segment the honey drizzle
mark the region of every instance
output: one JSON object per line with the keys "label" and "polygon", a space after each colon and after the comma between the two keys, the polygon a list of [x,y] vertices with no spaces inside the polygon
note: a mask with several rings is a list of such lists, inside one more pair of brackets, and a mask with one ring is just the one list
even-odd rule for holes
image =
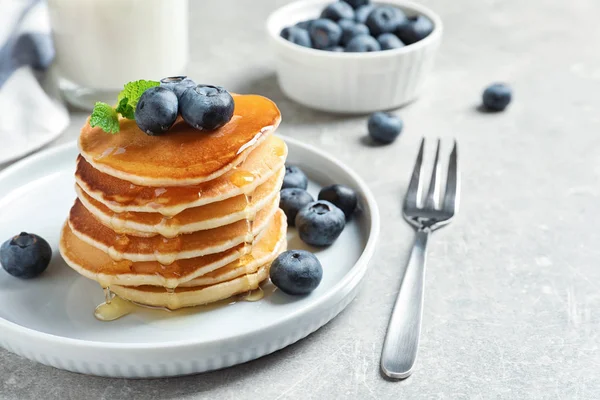
{"label": "honey drizzle", "polygon": [[176,237],[178,233],[177,234],[177,229],[173,228],[173,226],[178,226],[181,222],[174,216],[163,215],[163,216],[160,222],[156,227],[159,234],[167,238],[171,239]]}
{"label": "honey drizzle", "polygon": [[110,300],[99,305],[95,310],[94,315],[98,320],[103,321],[112,321],[120,318],[131,313],[135,309],[135,305],[128,301],[121,298],[117,296],[113,296]]}
{"label": "honey drizzle", "polygon": [[174,263],[177,257],[177,253],[179,253],[182,247],[182,240],[181,236],[176,236],[172,238],[163,237],[154,252],[156,260],[163,265],[170,265]]}
{"label": "honey drizzle", "polygon": [[112,246],[109,247],[107,252],[110,258],[117,262],[123,260],[122,254],[126,252],[130,242],[130,239],[125,235],[117,234],[114,241]]}
{"label": "honey drizzle", "polygon": [[181,307],[180,301],[178,296],[176,296],[175,287],[166,287],[165,289],[167,293],[168,297],[168,299],[167,303],[168,307],[167,308],[177,309]]}
{"label": "honey drizzle", "polygon": [[112,300],[113,296],[113,295],[110,289],[110,286],[108,286],[103,288],[104,291],[105,301],[106,304],[110,304]]}
{"label": "honey drizzle", "polygon": [[252,194],[244,190],[244,187],[252,183],[256,177],[251,172],[239,168],[239,166],[236,166],[230,176],[230,181],[236,186],[242,189],[243,195],[245,199],[245,207],[244,212],[247,229],[246,235],[244,239],[245,246],[244,247],[244,256],[237,262],[247,264],[253,260],[252,253],[254,242],[253,224],[254,226],[255,213],[250,210],[252,203]]}
{"label": "honey drizzle", "polygon": [[244,294],[239,295],[239,299],[243,301],[253,302],[261,300],[265,295],[263,290],[260,286],[256,289],[250,291]]}
{"label": "honey drizzle", "polygon": [[[244,187],[252,183],[256,178],[251,172],[239,169],[236,165],[230,177],[231,183],[242,189],[246,204],[244,209],[247,232],[244,239],[244,254],[238,261],[239,265],[246,265],[254,260],[252,253],[255,239],[253,231],[256,213],[250,210],[252,203],[252,194],[243,190]],[[171,221],[173,216],[163,215],[160,225],[160,234],[164,233],[163,238],[155,252],[155,256],[163,269],[174,263],[177,252],[181,250],[182,241],[180,236],[170,235],[169,225],[178,221]],[[129,314],[138,306],[146,306],[122,299],[111,292],[109,287],[104,287],[105,301],[97,307],[94,314],[96,318],[102,321],[112,321]],[[123,260],[122,256],[129,244],[129,238],[125,235],[118,234],[115,239],[114,245],[108,249],[109,256],[116,262]],[[225,302],[229,305],[241,301],[254,302],[264,298],[264,292],[260,287],[256,289],[218,302],[219,307]],[[164,287],[169,298],[167,307],[149,307],[171,311],[170,308],[176,309],[180,307],[180,302],[176,295],[176,286],[172,287]],[[119,219],[119,214],[114,213],[109,224],[114,228],[122,228],[122,223]],[[195,309],[213,309],[205,305],[193,307]]]}

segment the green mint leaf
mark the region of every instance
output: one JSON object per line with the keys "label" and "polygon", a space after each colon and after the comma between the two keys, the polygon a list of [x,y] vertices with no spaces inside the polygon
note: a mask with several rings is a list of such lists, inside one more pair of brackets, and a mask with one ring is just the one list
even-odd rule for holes
{"label": "green mint leaf", "polygon": [[98,126],[105,132],[113,134],[119,132],[120,128],[118,115],[116,111],[113,107],[108,104],[101,102],[96,102],[93,111],[90,118],[90,126],[93,127]]}
{"label": "green mint leaf", "polygon": [[117,111],[122,114],[125,118],[134,119],[134,112],[139,99],[143,92],[152,87],[159,86],[161,82],[155,81],[139,80],[130,82],[124,85],[124,89],[120,93],[118,97],[118,102]]}
{"label": "green mint leaf", "polygon": [[133,107],[129,104],[128,103],[128,99],[127,97],[123,97],[119,102],[116,108],[116,112],[121,114],[124,117],[131,120],[135,119],[134,112],[135,111]]}

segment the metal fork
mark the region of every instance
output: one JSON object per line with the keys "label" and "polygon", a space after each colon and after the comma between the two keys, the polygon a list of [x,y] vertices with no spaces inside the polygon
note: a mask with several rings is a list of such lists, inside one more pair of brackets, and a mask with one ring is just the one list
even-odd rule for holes
{"label": "metal fork", "polygon": [[389,324],[382,351],[381,368],[384,374],[393,379],[407,378],[412,372],[417,356],[422,316],[427,241],[431,233],[449,223],[458,210],[460,179],[457,162],[457,144],[455,140],[449,161],[444,195],[440,205],[440,194],[441,190],[439,153],[441,141],[438,139],[433,170],[424,205],[421,200],[424,181],[421,175],[425,138],[423,138],[403,206],[404,219],[416,229],[416,238]]}

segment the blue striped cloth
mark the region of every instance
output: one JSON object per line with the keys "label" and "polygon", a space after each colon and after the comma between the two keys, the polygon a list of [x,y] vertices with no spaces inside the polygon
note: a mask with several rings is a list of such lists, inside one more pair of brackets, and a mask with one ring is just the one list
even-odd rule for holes
{"label": "blue striped cloth", "polygon": [[39,0],[0,0],[0,164],[20,157],[42,146],[55,138],[68,126],[69,120],[68,112],[58,97],[54,79],[48,73],[54,57],[46,2]]}

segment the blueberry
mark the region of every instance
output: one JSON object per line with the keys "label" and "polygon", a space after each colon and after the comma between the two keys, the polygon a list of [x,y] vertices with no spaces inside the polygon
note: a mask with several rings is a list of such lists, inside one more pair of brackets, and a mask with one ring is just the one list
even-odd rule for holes
{"label": "blueberry", "polygon": [[404,47],[405,45],[395,34],[389,33],[385,33],[378,36],[377,40],[380,45],[382,50],[388,50],[400,48]]}
{"label": "blueberry", "polygon": [[392,114],[381,112],[375,112],[370,117],[368,121],[368,128],[369,134],[374,141],[386,144],[392,143],[398,137],[402,130],[403,126],[402,120],[398,117]]}
{"label": "blueberry", "polygon": [[295,26],[308,31],[310,27],[315,20],[316,19],[308,19],[310,20],[301,21],[295,24]]}
{"label": "blueberry", "polygon": [[141,95],[137,104],[134,115],[137,126],[147,134],[152,136],[159,135],[169,130],[177,118],[178,112],[178,100],[176,94],[172,91],[164,87],[157,86],[148,89]]}
{"label": "blueberry", "polygon": [[507,107],[510,102],[512,98],[512,90],[508,85],[500,83],[496,83],[487,87],[483,93],[483,104],[485,108],[491,111],[503,111]]}
{"label": "blueberry", "polygon": [[270,277],[273,284],[287,294],[292,295],[304,295],[308,294],[318,287],[322,279],[323,271],[321,264],[315,255],[305,250],[289,250],[279,255],[273,262],[270,268]]}
{"label": "blueberry", "polygon": [[359,7],[361,8],[356,9],[355,14],[355,21],[359,23],[366,24],[367,19],[369,15],[375,8],[375,6],[371,4],[366,5]]}
{"label": "blueberry", "polygon": [[298,188],[287,188],[280,191],[280,202],[279,207],[283,210],[286,215],[289,226],[295,226],[295,219],[299,210],[308,204],[314,201],[314,198],[305,190]]}
{"label": "blueberry", "polygon": [[191,79],[184,76],[176,76],[164,78],[160,80],[160,86],[168,89],[174,92],[180,101],[181,96],[185,90],[190,87],[196,86],[196,83]]}
{"label": "blueberry", "polygon": [[328,48],[327,48],[323,50],[334,52],[343,52],[346,50],[343,47],[339,46],[335,46]]}
{"label": "blueberry", "polygon": [[164,87],[172,91],[174,87],[179,84],[185,81],[193,81],[185,76],[173,76],[169,77],[163,78],[160,81],[160,86]]}
{"label": "blueberry", "polygon": [[280,34],[281,37],[295,44],[305,47],[312,47],[310,36],[307,30],[296,26],[290,26],[292,27],[287,27],[282,30]]}
{"label": "blueberry", "polygon": [[384,33],[390,33],[395,31],[400,26],[404,24],[408,21],[403,11],[399,9],[389,6],[382,6],[374,9],[367,17],[366,23],[372,35],[376,37]]}
{"label": "blueberry", "polygon": [[347,2],[343,1],[333,3],[329,4],[322,12],[320,17],[334,21],[338,21],[342,19],[354,19],[355,15],[354,10]]}
{"label": "blueberry", "polygon": [[234,110],[234,101],[230,93],[220,86],[204,85],[197,85],[196,87],[188,88],[181,97],[181,104],[180,108],[183,119],[190,125],[200,130],[214,130],[224,125],[231,120]]}
{"label": "blueberry", "polygon": [[332,244],[339,236],[343,230],[345,225],[345,216],[343,211],[328,201],[322,200],[318,200],[307,205],[299,211],[296,217],[295,222],[300,237],[305,243],[316,246],[327,246]]}
{"label": "blueberry", "polygon": [[369,52],[380,51],[381,48],[378,42],[374,37],[367,35],[360,35],[353,38],[348,44],[345,49],[346,52]]}
{"label": "blueberry", "polygon": [[5,270],[11,275],[18,278],[27,279],[33,278],[39,275],[46,270],[52,257],[52,249],[46,240],[34,234],[30,234],[23,232],[3,243],[0,249],[0,262]]}
{"label": "blueberry", "polygon": [[306,176],[302,170],[298,167],[293,165],[285,165],[285,174],[282,186],[282,189],[289,188],[295,188],[306,189],[308,185],[308,180]]}
{"label": "blueberry", "polygon": [[342,0],[345,2],[349,4],[355,10],[370,4],[370,0]]}
{"label": "blueberry", "polygon": [[318,19],[313,22],[309,31],[312,42],[314,48],[319,49],[324,49],[339,45],[342,35],[342,30],[340,26],[334,22],[327,19]]}
{"label": "blueberry", "polygon": [[433,31],[434,27],[432,21],[424,16],[420,15],[410,19],[404,24],[399,25],[396,31],[396,35],[407,45],[411,44],[423,39],[427,36]]}
{"label": "blueberry", "polygon": [[343,35],[345,30],[350,29],[357,23],[352,19],[342,19],[338,21],[337,20],[338,25],[342,28],[342,35]]}
{"label": "blueberry", "polygon": [[318,198],[320,200],[324,200],[329,201],[344,212],[346,219],[349,219],[356,209],[358,202],[356,192],[352,189],[346,186],[338,184],[334,184],[323,188],[319,193]]}
{"label": "blueberry", "polygon": [[342,29],[342,33],[341,44],[346,46],[351,40],[353,38],[360,35],[369,35],[369,30],[367,26],[363,24],[359,24],[352,20],[340,20],[338,23]]}

